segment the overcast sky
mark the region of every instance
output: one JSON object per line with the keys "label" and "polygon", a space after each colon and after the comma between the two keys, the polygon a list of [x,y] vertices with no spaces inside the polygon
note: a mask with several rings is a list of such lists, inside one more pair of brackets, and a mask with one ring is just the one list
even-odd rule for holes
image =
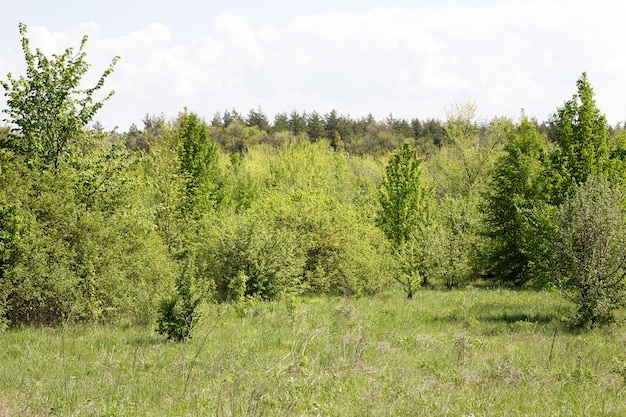
{"label": "overcast sky", "polygon": [[[122,57],[104,88],[117,91],[96,117],[108,130],[118,126],[124,132],[133,122],[142,127],[141,120],[146,113],[173,117],[186,107],[210,121],[215,112],[233,108],[244,114],[259,107],[272,119],[277,112],[316,111],[323,115],[333,110],[357,118],[371,114],[380,121],[390,114],[400,118],[443,118],[454,103],[475,102],[483,119],[499,116],[517,117],[523,108],[527,114],[543,122],[576,92],[575,82],[585,70],[596,93],[597,104],[613,125],[626,119],[626,2],[603,0],[472,0],[468,1],[348,0],[282,1],[234,0],[229,1],[141,0],[58,1],[0,0],[0,77],[6,80],[6,73],[23,74],[24,66],[17,23],[27,24],[31,46],[47,53],[60,52],[71,45],[77,48],[83,35],[88,35],[87,59],[92,65],[85,88],[92,84],[117,54]],[[4,96],[0,95],[0,108],[5,108]]]}

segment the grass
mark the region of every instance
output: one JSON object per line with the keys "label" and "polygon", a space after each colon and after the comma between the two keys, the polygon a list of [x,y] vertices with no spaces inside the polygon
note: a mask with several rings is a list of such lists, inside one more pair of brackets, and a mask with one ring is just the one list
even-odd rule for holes
{"label": "grass", "polygon": [[[405,300],[400,293],[361,299],[325,298],[293,299],[275,303],[250,303],[235,309],[225,305],[206,305],[192,340],[187,343],[170,343],[150,329],[99,327],[73,324],[66,329],[24,328],[0,333],[0,416],[263,416],[479,416],[626,415],[626,330],[620,326],[584,333],[566,331],[556,318],[559,302],[558,294],[546,292],[470,289],[450,292],[418,292],[413,300]],[[548,362],[555,326],[558,326],[551,363]],[[564,304],[561,311],[565,315],[572,307]]]}

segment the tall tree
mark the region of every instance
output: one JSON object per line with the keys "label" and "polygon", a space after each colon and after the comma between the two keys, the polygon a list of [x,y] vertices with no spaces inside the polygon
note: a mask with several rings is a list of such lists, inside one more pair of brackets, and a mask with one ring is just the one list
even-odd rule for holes
{"label": "tall tree", "polygon": [[250,110],[247,117],[246,122],[246,126],[251,127],[256,127],[260,130],[266,132],[270,131],[270,125],[269,121],[267,117],[260,107],[255,110]]}
{"label": "tall tree", "polygon": [[283,112],[280,112],[275,115],[274,121],[271,128],[271,132],[274,133],[286,131],[290,130],[289,129],[289,118],[287,114]]}
{"label": "tall tree", "polygon": [[466,198],[485,189],[490,171],[501,147],[502,135],[497,133],[492,134],[494,130],[502,130],[499,125],[490,126],[488,135],[481,135],[481,127],[477,122],[478,108],[475,103],[468,102],[454,105],[448,113],[448,118],[444,126],[446,134],[447,144],[441,148],[437,155],[433,159],[434,169],[439,172],[438,176],[442,179],[438,183],[439,192],[448,196]]}
{"label": "tall tree", "polygon": [[16,79],[9,72],[8,82],[0,81],[7,98],[8,109],[3,111],[10,117],[6,121],[16,126],[10,141],[11,147],[21,153],[26,154],[31,158],[39,158],[46,164],[56,168],[62,158],[68,154],[70,147],[84,136],[83,130],[91,123],[95,114],[111,96],[111,91],[102,101],[94,101],[93,94],[103,87],[105,80],[111,73],[119,57],[115,57],[94,86],[86,89],[80,89],[81,80],[90,66],[86,61],[84,48],[88,38],[84,36],[77,52],[72,48],[67,48],[63,54],[47,57],[38,48],[33,54],[27,34],[27,26],[20,22],[19,29],[22,38],[21,42],[26,62],[26,75]]}
{"label": "tall tree", "polygon": [[557,187],[554,202],[558,204],[562,201],[575,185],[584,183],[590,175],[603,172],[607,166],[609,158],[609,130],[606,118],[596,106],[593,89],[587,78],[587,74],[583,73],[577,81],[577,93],[560,108],[556,112],[550,120],[551,138],[559,145],[559,149],[555,152],[553,161],[556,175]]}
{"label": "tall tree", "polygon": [[509,134],[504,148],[505,152],[497,161],[492,176],[491,186],[486,195],[484,210],[486,225],[485,233],[491,240],[490,250],[486,259],[487,263],[486,268],[496,279],[516,285],[521,285],[532,279],[528,242],[528,213],[537,204],[546,203],[550,197],[545,174],[546,168],[545,154],[546,138],[538,132],[535,126],[528,118],[524,117],[519,125]]}
{"label": "tall tree", "polygon": [[307,129],[307,117],[305,113],[301,115],[294,109],[289,116],[288,124],[288,128],[291,133],[295,135],[299,135],[303,133],[306,133]]}

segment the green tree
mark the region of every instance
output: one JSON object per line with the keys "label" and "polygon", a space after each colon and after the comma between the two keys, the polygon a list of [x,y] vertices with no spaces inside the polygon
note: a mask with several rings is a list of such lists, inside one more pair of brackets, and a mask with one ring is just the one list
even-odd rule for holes
{"label": "green tree", "polygon": [[110,73],[116,58],[94,88],[81,90],[79,84],[89,65],[85,62],[85,37],[77,54],[70,47],[62,54],[48,58],[39,51],[31,53],[25,25],[20,25],[27,70],[25,76],[2,84],[7,92],[9,108],[7,112],[14,129],[0,152],[0,310],[4,309],[4,318],[16,325],[32,323],[56,323],[67,318],[87,320],[127,320],[147,324],[153,319],[154,305],[172,274],[172,264],[153,226],[151,212],[146,206],[132,172],[133,168],[118,137],[101,132],[89,131],[87,125],[104,100],[95,104],[92,97]]}
{"label": "green tree", "polygon": [[532,246],[526,233],[532,231],[529,227],[529,212],[538,204],[545,204],[549,199],[549,189],[546,176],[546,138],[538,132],[534,124],[524,116],[521,122],[509,135],[504,148],[505,152],[497,161],[492,175],[491,186],[485,196],[484,210],[485,222],[485,234],[491,240],[485,266],[489,274],[498,280],[520,286],[532,279],[531,256]]}
{"label": "green tree", "polygon": [[90,66],[86,61],[84,48],[88,38],[84,36],[77,52],[72,48],[67,48],[63,54],[47,57],[38,48],[33,54],[27,34],[27,26],[20,22],[19,29],[22,38],[21,42],[26,62],[26,76],[21,76],[17,79],[8,73],[8,82],[0,81],[5,91],[8,107],[5,111],[9,117],[5,120],[16,126],[10,141],[11,145],[15,150],[32,158],[39,158],[46,164],[57,168],[60,161],[69,153],[71,148],[85,136],[83,131],[92,120],[96,113],[111,96],[111,91],[102,101],[94,101],[93,94],[103,87],[105,80],[112,72],[115,64],[119,58],[115,57],[108,68],[104,71],[96,85],[86,89],[80,89],[80,82]]}
{"label": "green tree", "polygon": [[564,296],[579,306],[571,323],[577,327],[590,328],[613,322],[615,310],[626,305],[626,212],[625,207],[626,193],[620,184],[611,184],[601,176],[590,176],[585,183],[574,186],[571,193],[560,206],[547,216],[540,248],[546,262]]}
{"label": "green tree", "polygon": [[428,192],[424,184],[420,167],[421,160],[417,159],[414,151],[409,144],[404,144],[394,155],[387,166],[379,190],[379,196],[380,208],[376,222],[387,238],[400,263],[400,271],[396,278],[404,287],[408,298],[412,298],[415,290],[421,283],[423,275],[420,270],[424,256],[420,246],[425,240],[426,229],[429,223],[429,216],[427,200]]}
{"label": "green tree", "polygon": [[208,126],[197,114],[185,111],[179,114],[177,122],[181,142],[178,148],[181,175],[184,180],[188,201],[184,210],[203,210],[218,207],[223,197],[221,193],[221,174],[218,159],[218,146],[210,139]]}
{"label": "green tree", "polygon": [[296,136],[307,132],[307,116],[303,113],[301,116],[295,109],[289,114],[288,124],[288,128],[291,133]]}
{"label": "green tree", "polygon": [[245,122],[241,119],[237,118],[223,127],[215,126],[211,128],[210,133],[211,138],[216,142],[220,144],[223,149],[230,153],[244,153],[252,146],[259,143],[264,138],[268,136],[266,132],[260,130],[255,126],[246,126]]}
{"label": "green tree", "polygon": [[609,160],[609,131],[606,118],[596,106],[593,89],[587,78],[587,74],[583,73],[577,81],[577,93],[560,108],[556,112],[550,121],[551,137],[560,147],[554,154],[553,162],[557,189],[554,198],[555,204],[561,202],[575,185],[584,183],[590,175],[597,174],[604,171]]}
{"label": "green tree", "polygon": [[485,127],[477,124],[478,108],[476,104],[470,102],[455,105],[448,113],[448,119],[445,125],[446,139],[445,143],[429,163],[437,184],[438,193],[448,196],[465,198],[475,193],[481,193],[486,188],[493,165],[500,153],[503,140],[511,124],[509,120],[497,120]]}
{"label": "green tree", "polygon": [[[219,163],[218,146],[210,139],[208,125],[196,114],[185,110],[179,114],[175,128],[158,143],[154,144],[155,168],[164,170],[155,180],[159,182],[158,196],[160,200],[158,216],[158,224],[172,257],[178,266],[174,284],[169,297],[163,299],[159,308],[158,331],[173,339],[179,340],[189,337],[194,323],[196,308],[210,291],[199,271],[197,263],[198,252],[204,241],[211,232],[210,227],[225,198],[223,177]],[[225,129],[230,129],[243,122],[235,121]]]}
{"label": "green tree", "polygon": [[277,113],[274,118],[274,121],[270,129],[272,133],[284,132],[289,130],[289,118],[287,114],[288,113],[280,112],[282,113]]}
{"label": "green tree", "polygon": [[267,117],[263,112],[260,107],[255,110],[250,110],[247,117],[246,122],[246,126],[251,127],[256,127],[260,130],[266,132],[270,131],[270,125],[269,121]]}
{"label": "green tree", "polygon": [[324,122],[320,115],[316,111],[308,115],[307,121],[306,132],[308,135],[310,140],[314,142],[322,139],[326,138],[326,132],[324,126]]}

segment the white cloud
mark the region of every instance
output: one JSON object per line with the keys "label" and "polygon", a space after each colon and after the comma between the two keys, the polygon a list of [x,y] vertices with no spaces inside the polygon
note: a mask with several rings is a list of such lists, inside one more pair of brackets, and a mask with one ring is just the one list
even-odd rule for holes
{"label": "white cloud", "polygon": [[[226,11],[207,18],[206,24],[191,42],[176,42],[176,25],[163,15],[160,21],[119,37],[105,37],[99,25],[92,22],[77,25],[62,32],[52,32],[44,27],[29,28],[32,45],[49,52],[78,45],[82,34],[90,35],[87,49],[95,80],[116,54],[123,57],[105,86],[116,90],[116,94],[98,116],[108,128],[117,125],[124,129],[148,112],[173,116],[185,106],[209,119],[215,111],[233,108],[243,112],[261,106],[270,116],[279,111],[304,110],[325,113],[333,109],[357,117],[372,113],[379,119],[391,113],[399,117],[445,117],[445,109],[456,101],[467,99],[478,101],[480,112],[486,116],[516,116],[523,107],[529,115],[544,120],[575,92],[575,80],[586,70],[597,93],[598,104],[614,123],[626,118],[621,99],[626,88],[626,46],[622,42],[626,34],[626,26],[620,21],[626,6],[610,1],[509,0],[504,2],[440,3],[400,7],[380,7],[358,12],[332,12],[295,16],[283,24],[267,22],[255,25],[245,16]],[[0,65],[10,67],[16,56],[0,50]]]}

